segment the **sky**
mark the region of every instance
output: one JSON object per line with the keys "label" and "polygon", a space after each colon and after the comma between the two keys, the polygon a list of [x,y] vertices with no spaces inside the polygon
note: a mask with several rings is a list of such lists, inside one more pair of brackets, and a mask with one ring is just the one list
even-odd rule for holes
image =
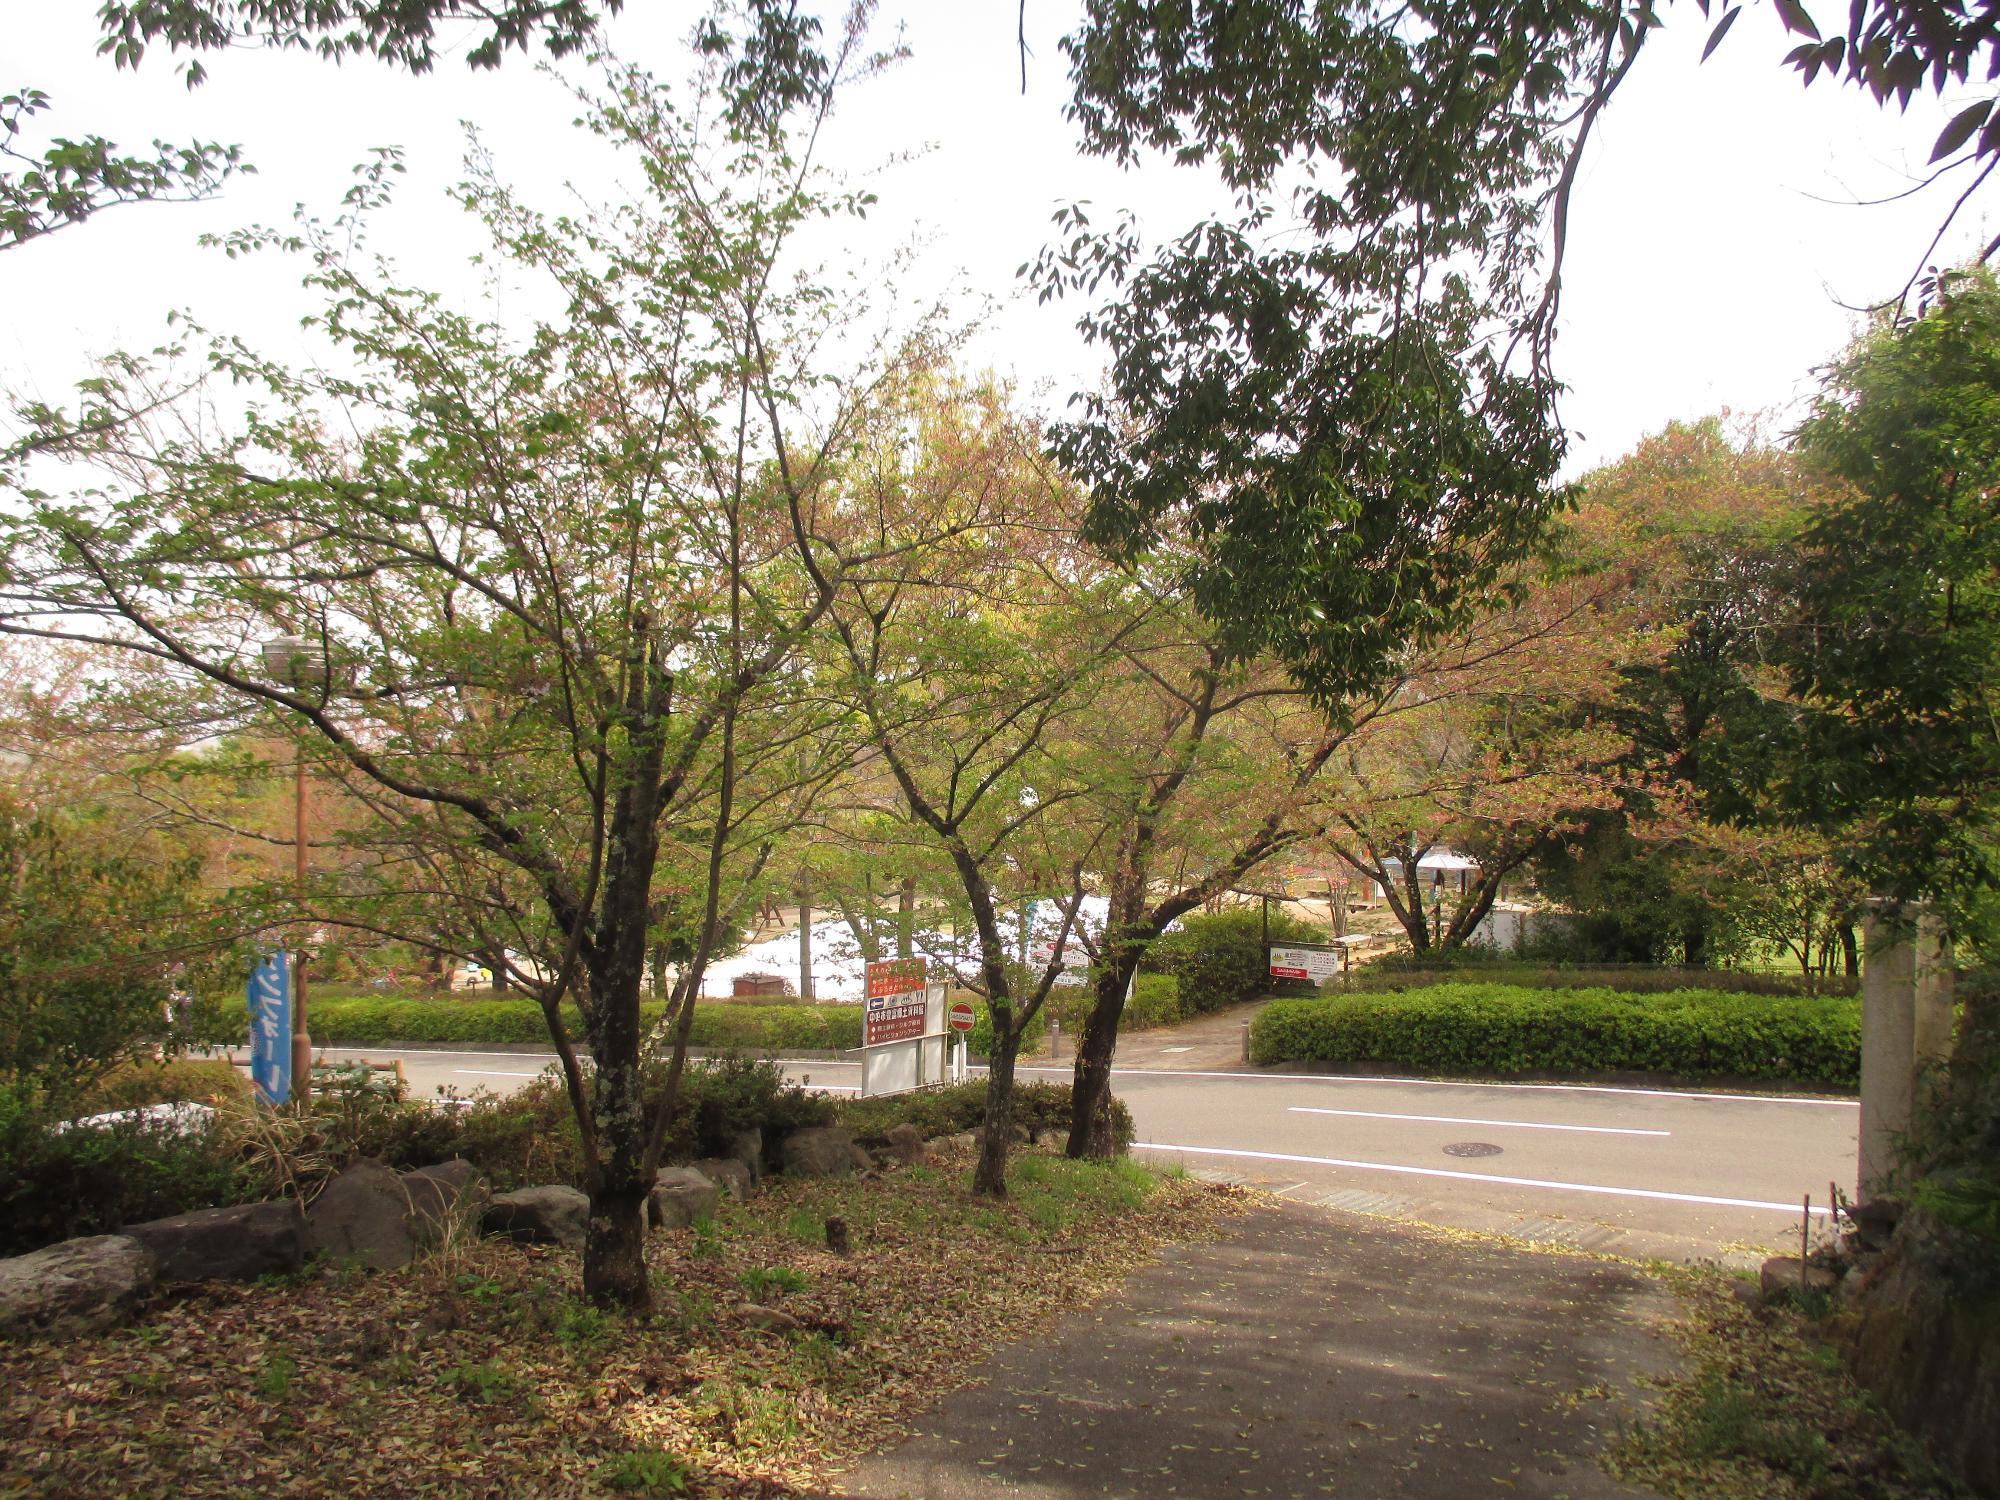
{"label": "sky", "polygon": [[[1790,45],[1767,7],[1753,7],[1710,61],[1698,62],[1706,25],[1682,0],[1605,115],[1578,179],[1556,357],[1574,474],[1614,458],[1666,423],[1729,409],[1779,432],[1862,321],[1852,308],[1896,293],[1916,268],[1955,188],[1947,182],[1899,204],[1860,206],[1911,186],[1956,100],[1919,98],[1904,115],[1825,82],[1807,92],[1779,60]],[[374,63],[248,51],[208,57],[209,82],[190,92],[165,52],[124,73],[95,54],[94,4],[7,0],[8,88],[30,83],[53,97],[48,131],[105,134],[131,147],[153,138],[239,142],[258,170],[206,203],[122,207],[0,257],[0,386],[58,398],[95,352],[160,343],[169,309],[186,309],[206,325],[246,333],[270,353],[303,352],[298,267],[274,258],[228,261],[196,240],[253,223],[285,225],[298,203],[330,218],[367,147],[400,145],[410,170],[373,240],[420,284],[466,287],[474,237],[444,191],[460,174],[466,120],[476,124],[505,176],[542,204],[563,207],[571,181],[591,196],[618,190],[572,122],[577,107],[562,85],[517,53],[496,73],[473,73],[451,56],[418,79]],[[1074,331],[1075,308],[1037,305],[1015,276],[1050,237],[1049,216],[1061,202],[1086,200],[1097,218],[1129,206],[1155,239],[1176,232],[1219,201],[1209,181],[1155,162],[1129,174],[1075,154],[1058,39],[1076,23],[1072,0],[1029,0],[1026,91],[1015,41],[1017,6],[995,0],[884,4],[875,36],[908,44],[909,59],[846,97],[826,141],[830,159],[881,197],[872,218],[823,250],[858,267],[879,267],[901,251],[916,256],[900,283],[912,300],[957,289],[978,324],[966,357],[1016,380],[1026,399],[1052,412],[1098,380],[1100,358]],[[688,5],[636,0],[610,29],[619,56],[678,78]],[[1992,208],[1969,215],[1935,257],[1947,265],[1993,237]]]}

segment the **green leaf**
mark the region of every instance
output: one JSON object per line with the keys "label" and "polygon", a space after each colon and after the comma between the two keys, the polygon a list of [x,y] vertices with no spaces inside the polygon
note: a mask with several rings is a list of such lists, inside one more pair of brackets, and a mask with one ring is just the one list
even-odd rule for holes
{"label": "green leaf", "polygon": [[1954,117],[1940,134],[1929,158],[1932,164],[1959,150],[1985,122],[1992,110],[1994,101],[1989,99],[1969,107]]}

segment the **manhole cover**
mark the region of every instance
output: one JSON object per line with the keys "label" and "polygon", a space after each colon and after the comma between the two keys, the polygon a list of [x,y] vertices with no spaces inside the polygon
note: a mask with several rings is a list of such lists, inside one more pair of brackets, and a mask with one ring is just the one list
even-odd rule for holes
{"label": "manhole cover", "polygon": [[1502,1154],[1503,1148],[1492,1143],[1470,1141],[1450,1144],[1443,1148],[1445,1154],[1457,1157],[1488,1157]]}

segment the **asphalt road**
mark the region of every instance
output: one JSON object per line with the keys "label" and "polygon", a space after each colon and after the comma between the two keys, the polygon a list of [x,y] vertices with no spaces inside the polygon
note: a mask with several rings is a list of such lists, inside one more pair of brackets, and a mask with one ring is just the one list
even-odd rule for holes
{"label": "asphalt road", "polygon": [[[1571,1085],[1467,1083],[1319,1076],[1250,1069],[1119,1068],[1115,1086],[1133,1112],[1141,1150],[1305,1201],[1640,1256],[1750,1260],[1762,1249],[1797,1247],[1803,1195],[1812,1195],[1814,1234],[1823,1237],[1830,1182],[1849,1190],[1856,1174],[1857,1106],[1851,1098],[1779,1097]],[[402,1058],[414,1097],[438,1090],[512,1092],[554,1060],[547,1054],[329,1050],[328,1057]],[[858,1064],[790,1061],[786,1072],[816,1086],[847,1092],[858,1084]],[[1068,1077],[1064,1067],[1021,1069],[1024,1076]]]}

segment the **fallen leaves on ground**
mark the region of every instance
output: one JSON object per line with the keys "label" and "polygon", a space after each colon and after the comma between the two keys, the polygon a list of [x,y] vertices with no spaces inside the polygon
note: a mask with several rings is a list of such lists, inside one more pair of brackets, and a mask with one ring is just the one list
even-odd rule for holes
{"label": "fallen leaves on ground", "polygon": [[1680,1500],[1914,1500],[1965,1493],[1937,1470],[1916,1440],[1902,1430],[1848,1376],[1830,1340],[1836,1329],[1784,1304],[1754,1310],[1732,1294],[1727,1273],[1663,1268],[1690,1313],[1684,1332],[1690,1357],[1685,1374],[1664,1388],[1654,1415],[1629,1431],[1605,1461],[1612,1476],[1645,1485]]}
{"label": "fallen leaves on ground", "polygon": [[[1023,1152],[1006,1203],[971,1196],[968,1156],[864,1179],[774,1183],[749,1203],[726,1206],[714,1225],[653,1236],[648,1252],[657,1306],[646,1320],[603,1313],[582,1300],[576,1254],[486,1241],[453,1245],[404,1272],[318,1271],[279,1285],[213,1286],[162,1298],[137,1325],[61,1344],[0,1345],[0,1495],[170,1497],[229,1495],[570,1496],[614,1493],[767,1496],[819,1491],[829,1471],[898,1433],[909,1417],[947,1394],[990,1349],[1103,1292],[1168,1242],[1204,1236],[1246,1201],[1241,1192],[1180,1177],[1159,1178],[1128,1162],[1100,1166]],[[824,1247],[824,1221],[836,1215],[850,1226],[853,1253],[838,1257]],[[799,1327],[761,1328],[763,1307],[785,1312]]]}

